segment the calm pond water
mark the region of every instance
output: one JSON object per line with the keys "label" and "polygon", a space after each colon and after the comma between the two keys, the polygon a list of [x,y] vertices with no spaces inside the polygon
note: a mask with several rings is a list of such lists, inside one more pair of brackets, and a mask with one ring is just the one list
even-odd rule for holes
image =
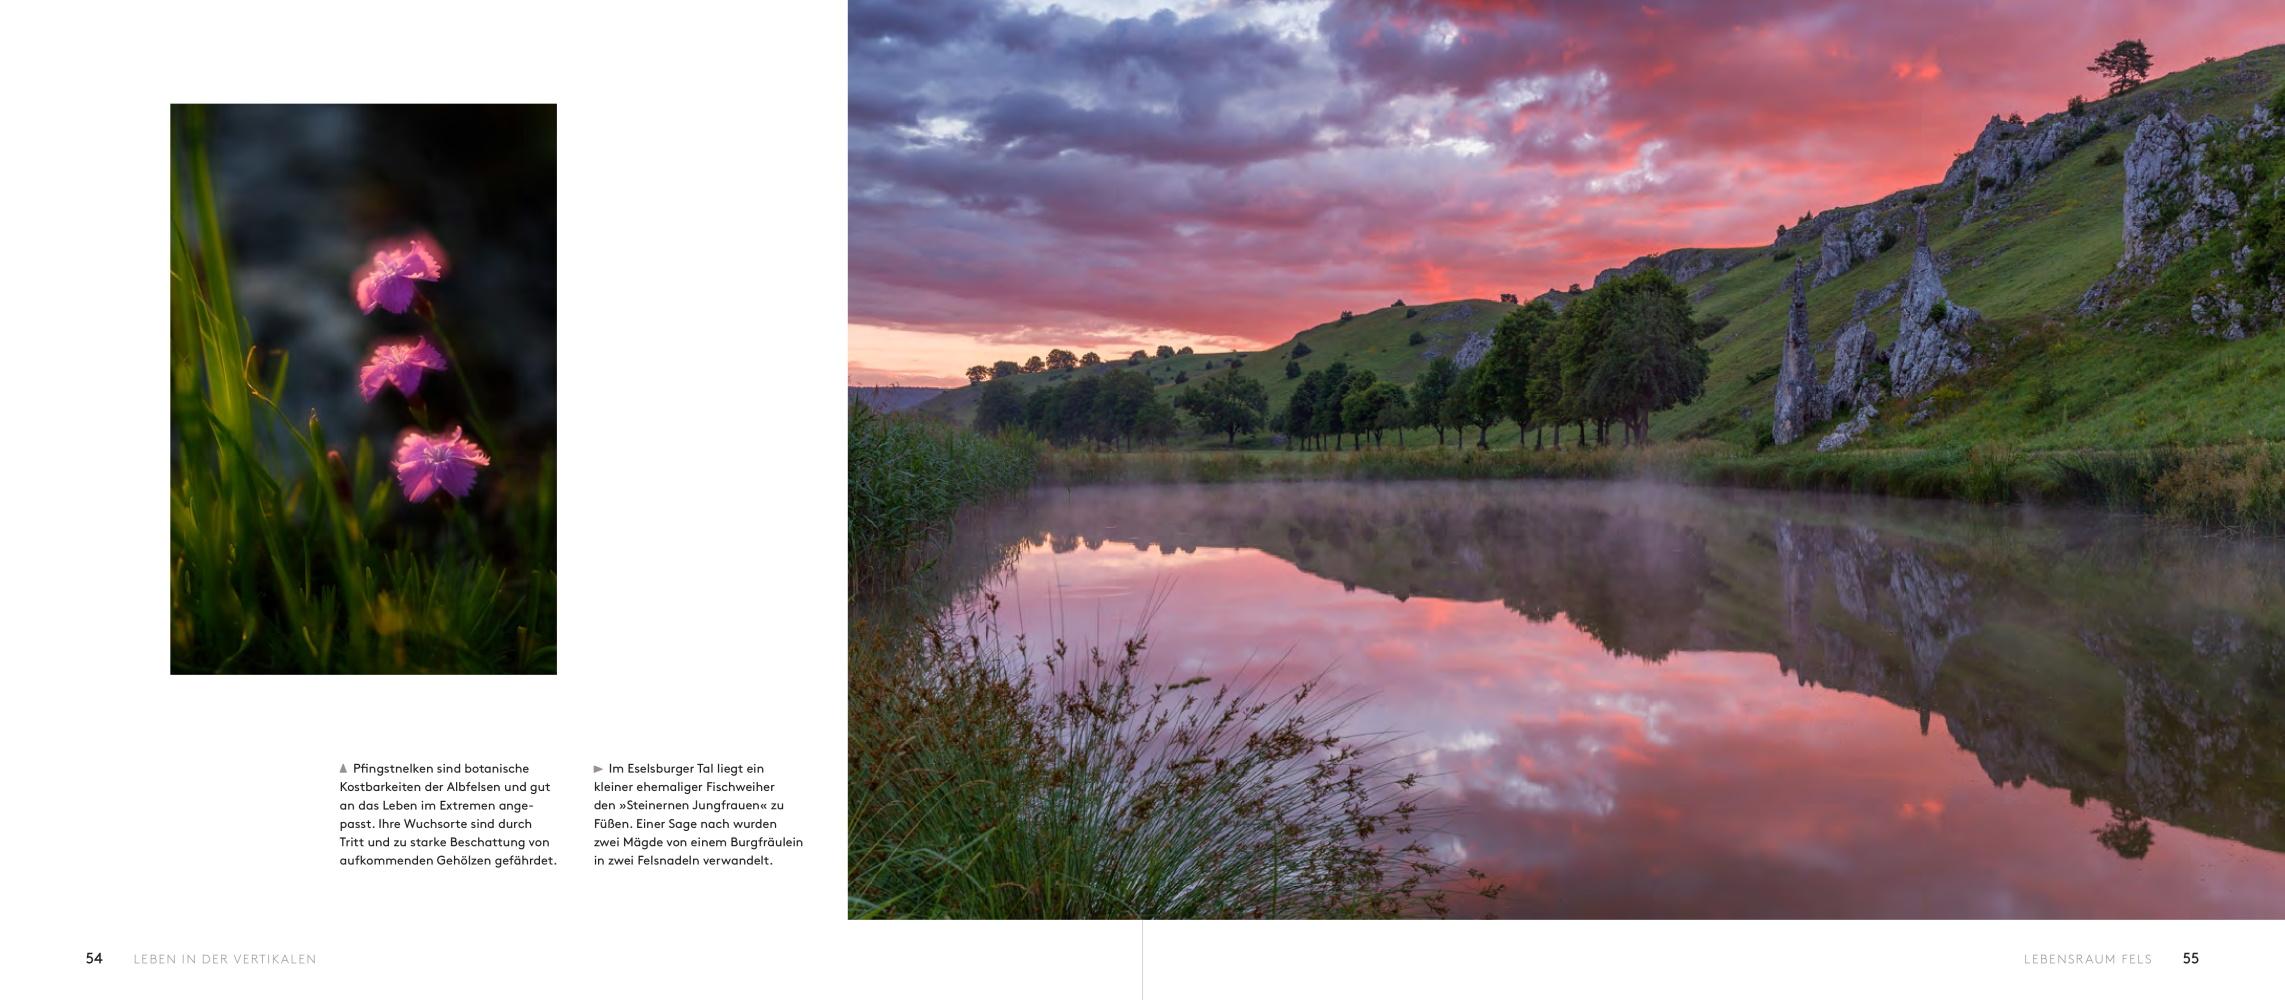
{"label": "calm pond water", "polygon": [[1469,899],[1460,911],[1519,917],[2285,917],[2285,546],[2197,536],[2088,512],[1995,510],[1965,505],[1619,484],[1307,484],[1049,489],[962,521],[949,563],[987,577],[1007,631],[1108,643],[1131,633],[1148,608],[1149,667],[1177,677],[1275,669],[1295,683],[1324,671],[1331,687],[1369,695],[1359,727],[1399,731],[1439,777],[1438,804],[1451,810],[1439,849],[1508,885],[1497,901]]}

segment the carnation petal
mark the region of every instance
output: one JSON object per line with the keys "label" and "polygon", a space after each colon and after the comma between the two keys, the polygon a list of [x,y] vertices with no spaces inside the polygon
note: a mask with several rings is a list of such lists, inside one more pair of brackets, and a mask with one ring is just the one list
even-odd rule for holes
{"label": "carnation petal", "polygon": [[355,287],[355,296],[362,313],[371,314],[379,302],[377,291],[380,280],[376,274],[369,271],[359,277]]}
{"label": "carnation petal", "polygon": [[430,342],[424,335],[406,354],[407,364],[438,371],[446,370],[447,366],[445,358]]}
{"label": "carnation petal", "polygon": [[385,366],[378,361],[373,361],[361,367],[359,385],[362,396],[368,402],[375,400],[384,385],[390,381],[389,373]]}
{"label": "carnation petal", "polygon": [[403,252],[405,256],[405,267],[399,272],[408,278],[436,282],[444,276],[445,266],[443,256],[427,241],[418,237],[409,239]]}
{"label": "carnation petal", "polygon": [[415,293],[415,289],[411,281],[401,276],[395,276],[383,279],[378,283],[377,300],[381,307],[395,313],[403,313],[411,306]]}

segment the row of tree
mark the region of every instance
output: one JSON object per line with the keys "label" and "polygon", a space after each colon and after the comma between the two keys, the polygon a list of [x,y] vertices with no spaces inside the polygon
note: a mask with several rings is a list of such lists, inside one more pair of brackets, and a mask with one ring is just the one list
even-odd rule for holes
{"label": "row of tree", "polygon": [[1182,431],[1178,411],[1189,414],[1202,432],[1222,433],[1233,444],[1237,435],[1256,432],[1267,422],[1268,394],[1261,382],[1234,372],[1188,385],[1170,403],[1157,394],[1155,381],[1144,373],[1113,368],[1097,375],[1042,386],[1028,394],[1010,382],[994,380],[981,386],[972,426],[984,434],[1020,428],[1058,445],[1133,446],[1166,441]]}
{"label": "row of tree", "polygon": [[[1053,349],[1044,356],[1033,356],[1021,364],[1007,360],[996,361],[992,366],[976,365],[966,370],[965,374],[970,384],[975,385],[991,380],[1008,378],[1021,374],[1034,374],[1050,371],[1069,371],[1105,364],[1104,359],[1094,350],[1079,355],[1063,349]],[[1162,359],[1193,354],[1192,348],[1186,346],[1178,349],[1165,345],[1156,347],[1156,357]],[[1128,367],[1139,365],[1150,359],[1151,355],[1138,348],[1125,359]]]}
{"label": "row of tree", "polygon": [[1463,370],[1451,357],[1437,357],[1408,388],[1341,361],[1301,377],[1285,407],[1271,418],[1265,386],[1234,371],[1189,383],[1169,402],[1160,396],[1152,377],[1116,366],[1088,377],[1047,384],[1027,393],[1011,382],[990,378],[980,388],[973,426],[986,433],[1019,427],[1059,445],[1132,446],[1166,441],[1183,430],[1179,414],[1187,414],[1201,432],[1224,434],[1227,442],[1267,427],[1302,448],[1379,446],[1393,430],[1400,448],[1408,428],[1432,428],[1441,447],[1456,433],[1460,446],[1474,427],[1477,447],[1486,447],[1489,429],[1514,422],[1540,448],[1552,427],[1560,449],[1565,428],[1577,427],[1577,444],[1607,441],[1610,427],[1621,428],[1623,444],[1648,444],[1651,414],[1695,399],[1703,392],[1709,361],[1684,291],[1663,272],[1650,270],[1597,286],[1574,299],[1560,313],[1545,301],[1533,301],[1503,316],[1481,361]]}
{"label": "row of tree", "polygon": [[1058,445],[1132,446],[1167,441],[1181,430],[1175,410],[1157,394],[1155,382],[1142,372],[1114,369],[1098,375],[1047,385],[1026,394],[1012,382],[993,380],[980,387],[973,425],[978,432],[989,433],[1019,428]]}
{"label": "row of tree", "polygon": [[[1272,429],[1287,436],[1289,443],[1302,448],[1331,446],[1341,451],[1344,436],[1360,448],[1367,435],[1379,444],[1387,430],[1397,430],[1400,447],[1404,428],[1421,425],[1417,403],[1400,385],[1382,380],[1372,371],[1352,368],[1345,362],[1337,362],[1302,377],[1287,405],[1270,423]],[[1450,359],[1440,358],[1432,366],[1451,368]]]}
{"label": "row of tree", "polygon": [[1625,443],[1648,443],[1650,414],[1696,399],[1703,391],[1709,363],[1684,291],[1663,272],[1651,270],[1597,286],[1574,299],[1560,314],[1546,301],[1535,301],[1506,315],[1495,330],[1491,348],[1478,363],[1463,370],[1450,357],[1438,357],[1408,390],[1341,362],[1303,376],[1292,397],[1270,425],[1302,448],[1381,442],[1386,431],[1396,430],[1400,447],[1406,427],[1432,427],[1442,446],[1451,430],[1464,442],[1466,428],[1476,427],[1478,447],[1486,447],[1489,428],[1511,421],[1533,436],[1533,448],[1544,447],[1546,428],[1557,428],[1556,447],[1561,448],[1562,428],[1576,425],[1581,446],[1592,424],[1597,442],[1607,440],[1609,427],[1620,426]]}

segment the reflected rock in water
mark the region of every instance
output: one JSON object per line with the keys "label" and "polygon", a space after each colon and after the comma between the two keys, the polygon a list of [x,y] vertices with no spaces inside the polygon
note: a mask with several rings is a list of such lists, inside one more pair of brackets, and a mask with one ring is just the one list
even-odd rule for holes
{"label": "reflected rock in water", "polygon": [[1924,734],[1933,720],[1999,784],[2039,783],[2124,809],[2102,841],[2123,853],[2151,846],[2133,827],[2143,816],[2276,851],[2285,844],[2285,545],[2199,537],[2096,514],[1626,484],[1288,483],[1055,489],[969,516],[959,527],[965,544],[1003,556],[974,559],[969,586],[988,586],[1016,541],[1055,539],[1055,552],[1070,552],[1077,537],[1129,543],[1138,551],[1261,550],[1326,580],[1387,595],[1498,603],[1537,623],[1561,616],[1611,651],[1657,662],[1681,650],[1765,652],[1800,683],[1869,695],[1918,712]]}

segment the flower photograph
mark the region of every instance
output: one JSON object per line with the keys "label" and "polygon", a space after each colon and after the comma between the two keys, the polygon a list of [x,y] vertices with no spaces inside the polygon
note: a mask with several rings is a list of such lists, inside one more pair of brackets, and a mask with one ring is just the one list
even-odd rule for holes
{"label": "flower photograph", "polygon": [[175,674],[555,673],[555,106],[176,105],[170,112],[170,667]]}

